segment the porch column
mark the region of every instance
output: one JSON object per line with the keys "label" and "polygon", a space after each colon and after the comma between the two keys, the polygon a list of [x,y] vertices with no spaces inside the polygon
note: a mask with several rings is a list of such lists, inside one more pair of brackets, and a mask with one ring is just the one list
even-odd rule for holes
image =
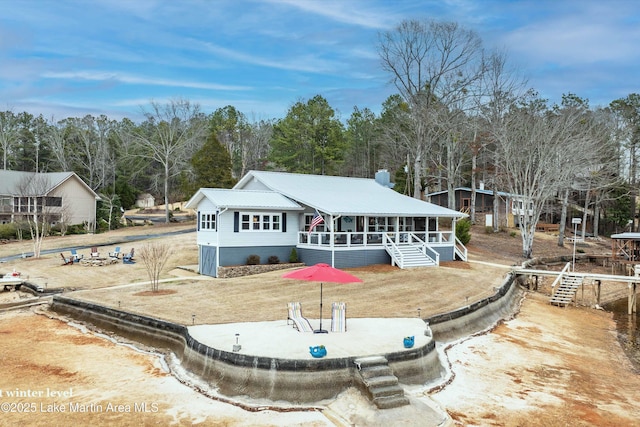
{"label": "porch column", "polygon": [[331,256],[331,266],[335,268],[335,256],[334,245],[335,235],[334,233],[335,225],[334,221],[335,219],[332,213],[330,216],[331,220],[330,238]]}

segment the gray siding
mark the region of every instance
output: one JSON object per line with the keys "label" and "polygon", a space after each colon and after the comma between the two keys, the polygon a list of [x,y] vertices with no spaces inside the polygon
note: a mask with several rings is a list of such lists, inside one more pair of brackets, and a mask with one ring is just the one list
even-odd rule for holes
{"label": "gray siding", "polygon": [[454,260],[454,248],[451,246],[441,246],[443,247],[437,246],[432,246],[432,249],[439,253],[440,257],[440,261],[450,261]]}
{"label": "gray siding", "polygon": [[[339,268],[349,268],[358,267],[376,264],[390,264],[391,258],[383,248],[378,250],[361,250],[335,251],[334,258],[334,267]],[[331,265],[331,251],[302,248],[298,248],[298,258],[307,265],[313,265],[319,263],[325,263]]]}
{"label": "gray siding", "polygon": [[256,255],[260,256],[260,264],[267,264],[269,256],[277,256],[281,262],[288,262],[291,251],[294,246],[251,246],[249,247],[224,247],[220,248],[220,265],[222,266],[245,265],[249,255]]}

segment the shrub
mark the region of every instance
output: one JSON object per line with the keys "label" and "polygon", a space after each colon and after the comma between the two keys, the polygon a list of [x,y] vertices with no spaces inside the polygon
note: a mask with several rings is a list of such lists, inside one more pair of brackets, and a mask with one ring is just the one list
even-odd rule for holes
{"label": "shrub", "polygon": [[508,234],[512,237],[516,237],[517,233],[514,231],[512,231]]}
{"label": "shrub", "polygon": [[471,237],[470,231],[471,223],[469,219],[464,219],[457,222],[456,225],[455,234],[462,244],[465,245],[470,241]]}
{"label": "shrub", "polygon": [[17,231],[16,227],[14,223],[10,223],[6,224],[0,224],[0,239],[12,240],[17,238]]}
{"label": "shrub", "polygon": [[280,262],[278,256],[273,255],[268,258],[268,264],[279,264]]}
{"label": "shrub", "polygon": [[247,258],[246,264],[249,265],[259,265],[260,263],[260,256],[255,254],[251,254],[253,255],[249,255]]}
{"label": "shrub", "polygon": [[86,234],[86,230],[84,225],[82,224],[72,224],[74,225],[69,225],[67,229],[67,235],[71,234],[75,235],[80,234]]}
{"label": "shrub", "polygon": [[292,248],[289,258],[289,262],[292,263],[296,263],[298,262],[298,258],[296,248],[294,248],[296,247]]}

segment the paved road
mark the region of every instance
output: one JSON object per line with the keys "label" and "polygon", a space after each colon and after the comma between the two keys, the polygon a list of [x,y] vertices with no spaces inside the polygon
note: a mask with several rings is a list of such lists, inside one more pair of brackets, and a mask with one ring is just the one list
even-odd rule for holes
{"label": "paved road", "polygon": [[[114,245],[121,244],[153,238],[169,236],[194,232],[196,229],[186,229],[177,231],[162,233],[147,235],[123,236],[120,240],[114,241],[110,241],[108,245]],[[63,247],[59,248],[42,250],[40,254],[52,254],[52,253],[69,251],[72,249],[89,249],[97,245],[91,245],[87,246],[79,246]],[[23,254],[17,254],[2,258],[0,258],[0,263],[25,257],[32,257],[34,252],[26,252]]]}

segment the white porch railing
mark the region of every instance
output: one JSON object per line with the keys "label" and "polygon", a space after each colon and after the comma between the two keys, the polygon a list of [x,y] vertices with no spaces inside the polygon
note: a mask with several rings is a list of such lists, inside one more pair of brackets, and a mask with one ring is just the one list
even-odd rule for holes
{"label": "white porch railing", "polygon": [[408,232],[410,231],[388,232],[314,232],[310,233],[301,231],[298,234],[298,244],[305,246],[307,245],[317,247],[317,246],[342,248],[343,247],[366,247],[370,246],[379,248],[383,246],[383,235],[392,241],[397,244],[405,243],[409,241],[410,236],[424,242],[428,245],[439,246],[455,246],[455,235],[450,231]]}

